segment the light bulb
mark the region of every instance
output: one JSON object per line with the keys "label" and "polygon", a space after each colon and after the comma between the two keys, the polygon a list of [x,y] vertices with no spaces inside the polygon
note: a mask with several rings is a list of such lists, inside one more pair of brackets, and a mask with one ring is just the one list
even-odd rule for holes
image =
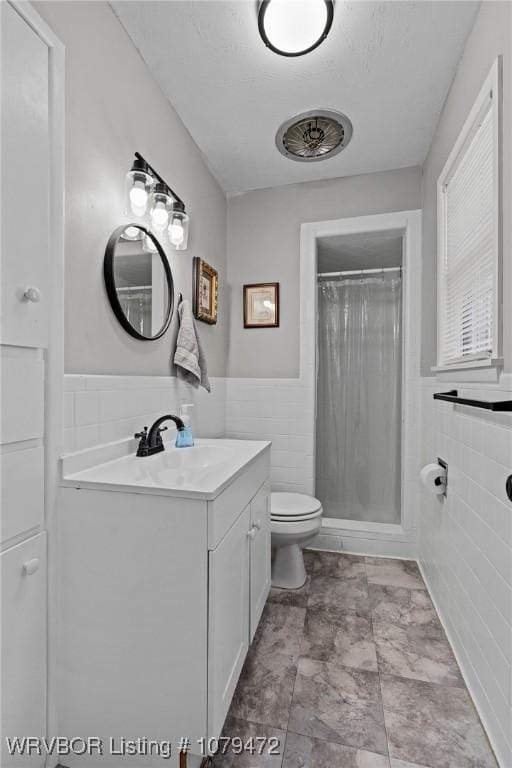
{"label": "light bulb", "polygon": [[183,226],[181,221],[178,217],[174,217],[169,227],[169,238],[173,246],[178,246],[183,242],[184,234]]}
{"label": "light bulb", "polygon": [[262,7],[263,16],[261,22],[266,38],[265,42],[277,52],[286,55],[300,55],[316,47],[325,37],[332,21],[332,3],[330,10],[325,0],[271,0]]}
{"label": "light bulb", "polygon": [[128,226],[124,231],[124,235],[126,239],[133,240],[137,240],[141,238],[142,232],[138,227],[132,226]]}
{"label": "light bulb", "polygon": [[134,209],[145,209],[146,205],[147,205],[148,195],[143,182],[136,181],[131,189],[129,193],[130,201]]}
{"label": "light bulb", "polygon": [[153,209],[151,211],[151,220],[154,227],[156,229],[159,231],[163,231],[168,224],[169,214],[165,207],[165,203],[157,202]]}

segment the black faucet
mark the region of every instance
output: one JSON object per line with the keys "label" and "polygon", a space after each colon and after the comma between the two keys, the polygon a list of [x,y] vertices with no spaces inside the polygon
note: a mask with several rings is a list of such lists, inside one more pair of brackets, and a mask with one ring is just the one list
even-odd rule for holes
{"label": "black faucet", "polygon": [[183,422],[179,417],[168,414],[157,419],[148,431],[148,427],[144,427],[143,431],[135,434],[134,438],[140,438],[140,440],[136,455],[139,457],[147,457],[164,450],[164,445],[161,436],[161,432],[165,431],[167,427],[159,427],[164,421],[169,420],[174,422],[178,431],[184,430],[185,426]]}

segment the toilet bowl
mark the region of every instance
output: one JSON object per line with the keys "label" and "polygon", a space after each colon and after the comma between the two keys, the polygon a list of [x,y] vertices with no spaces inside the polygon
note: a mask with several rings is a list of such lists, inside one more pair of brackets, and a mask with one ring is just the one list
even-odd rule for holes
{"label": "toilet bowl", "polygon": [[271,544],[275,551],[272,567],[272,586],[289,589],[299,589],[306,582],[306,576],[302,548],[314,538],[321,526],[322,506],[319,500],[305,494],[286,492],[272,492],[271,497]]}

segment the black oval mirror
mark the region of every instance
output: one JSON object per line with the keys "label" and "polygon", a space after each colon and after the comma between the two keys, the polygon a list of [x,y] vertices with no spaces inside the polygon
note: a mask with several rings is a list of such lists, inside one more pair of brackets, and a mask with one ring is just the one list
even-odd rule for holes
{"label": "black oval mirror", "polygon": [[174,286],[171,270],[166,256],[160,244],[154,235],[144,227],[136,224],[119,226],[112,234],[107,244],[104,260],[104,276],[107,293],[113,310],[118,320],[125,330],[136,338],[143,340],[154,340],[160,338],[170,325],[174,306]]}

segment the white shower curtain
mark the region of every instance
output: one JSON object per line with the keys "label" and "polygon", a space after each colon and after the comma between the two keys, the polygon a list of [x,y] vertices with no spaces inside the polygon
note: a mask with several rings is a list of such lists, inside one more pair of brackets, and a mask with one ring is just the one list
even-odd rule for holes
{"label": "white shower curtain", "polygon": [[401,282],[399,273],[382,273],[370,276],[347,277],[318,282],[318,354],[316,442],[316,494],[323,504],[325,517],[384,523],[400,523],[401,425]]}

